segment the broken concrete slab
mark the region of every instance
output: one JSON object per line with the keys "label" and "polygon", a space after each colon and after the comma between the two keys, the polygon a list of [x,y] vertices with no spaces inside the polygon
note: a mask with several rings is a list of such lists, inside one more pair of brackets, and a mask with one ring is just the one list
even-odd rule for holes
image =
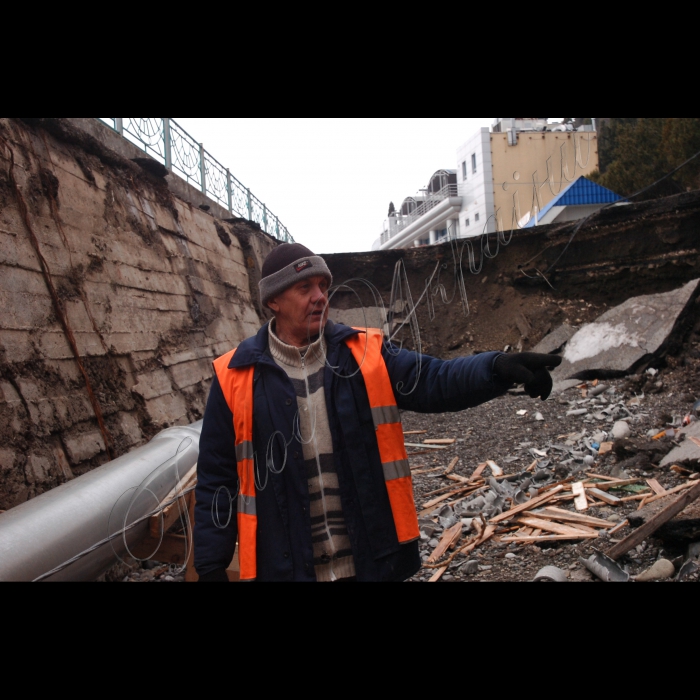
{"label": "broken concrete slab", "polygon": [[691,437],[700,440],[700,423],[696,422],[690,424],[683,432],[685,439],[682,444],[671,451],[660,461],[660,468],[672,464],[694,461],[700,461],[700,446],[690,439]]}
{"label": "broken concrete slab", "polygon": [[569,340],[563,354],[563,362],[552,374],[555,382],[568,378],[591,378],[593,374],[601,371],[620,376],[632,372],[654,356],[662,356],[689,305],[700,291],[700,280],[696,279],[689,282],[682,287],[667,293],[635,297],[608,311],[592,323],[584,326]]}
{"label": "broken concrete slab", "polygon": [[531,352],[549,354],[554,353],[562,349],[566,343],[576,334],[577,329],[567,324],[563,324],[543,338],[535,347]]}

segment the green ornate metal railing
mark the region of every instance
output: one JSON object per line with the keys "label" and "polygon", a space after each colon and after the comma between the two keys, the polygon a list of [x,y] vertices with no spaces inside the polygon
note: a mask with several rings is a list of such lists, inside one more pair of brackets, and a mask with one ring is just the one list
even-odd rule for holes
{"label": "green ornate metal railing", "polygon": [[200,190],[208,197],[217,202],[232,214],[258,223],[265,232],[284,242],[295,242],[287,229],[274,214],[221,164],[187,133],[177,122],[169,118],[97,118],[165,166],[169,170]]}

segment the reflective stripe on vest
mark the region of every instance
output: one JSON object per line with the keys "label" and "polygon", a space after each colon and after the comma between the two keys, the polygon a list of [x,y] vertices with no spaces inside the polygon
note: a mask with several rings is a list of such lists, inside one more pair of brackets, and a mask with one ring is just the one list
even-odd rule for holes
{"label": "reflective stripe on vest", "polygon": [[383,471],[399,542],[403,544],[418,539],[419,531],[409,464],[404,444],[404,437],[399,413],[388,372],[382,354],[383,333],[377,329],[358,329],[364,332],[345,341],[358,364],[363,377],[371,408]]}
{"label": "reflective stripe on vest", "polygon": [[235,433],[235,450],[239,483],[239,490],[237,502],[238,546],[239,552],[240,580],[254,580],[256,576],[256,543],[257,523],[254,472],[253,427],[253,386],[254,366],[229,371],[228,366],[235,352],[233,350],[214,361],[213,365],[224,396],[233,416],[233,425]]}

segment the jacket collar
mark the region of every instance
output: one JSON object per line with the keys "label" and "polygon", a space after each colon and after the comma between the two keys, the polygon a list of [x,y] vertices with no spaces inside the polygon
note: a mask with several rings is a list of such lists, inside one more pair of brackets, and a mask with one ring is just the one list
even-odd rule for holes
{"label": "jacket collar", "polygon": [[[238,368],[256,364],[261,361],[273,362],[268,351],[268,340],[269,322],[263,325],[255,336],[249,337],[240,344],[229,363],[228,368]],[[328,346],[338,346],[348,338],[363,332],[359,330],[328,320],[324,330],[324,335]]]}

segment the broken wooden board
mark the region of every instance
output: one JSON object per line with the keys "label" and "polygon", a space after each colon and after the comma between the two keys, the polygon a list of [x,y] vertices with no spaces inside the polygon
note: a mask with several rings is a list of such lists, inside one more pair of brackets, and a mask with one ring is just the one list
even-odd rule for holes
{"label": "broken wooden board", "polygon": [[582,511],[588,509],[588,502],[586,496],[585,489],[582,482],[576,482],[572,484],[572,492],[575,497],[574,500],[574,504],[577,510]]}
{"label": "broken wooden board", "polygon": [[536,542],[557,541],[592,539],[598,538],[598,534],[588,534],[582,533],[578,536],[562,535],[534,535],[522,537],[510,537],[501,539],[501,543],[529,543]]}
{"label": "broken wooden board", "polygon": [[429,582],[437,582],[447,570],[449,566],[444,566],[438,569],[435,572],[428,581]]}
{"label": "broken wooden board", "polygon": [[444,475],[449,475],[454,469],[456,465],[459,461],[459,457],[454,457],[453,459],[445,470]]}
{"label": "broken wooden board", "polygon": [[476,468],[472,475],[469,477],[470,481],[473,481],[480,477],[485,469],[487,465],[486,463],[480,463]]}
{"label": "broken wooden board", "polygon": [[610,523],[606,520],[568,511],[552,506],[548,506],[540,511],[531,514],[537,517],[550,518],[555,518],[561,521],[568,522],[579,523],[593,527],[604,528],[610,527]]}
{"label": "broken wooden board", "polygon": [[491,470],[493,476],[496,477],[503,476],[504,474],[503,470],[492,460],[487,460],[486,464]]}
{"label": "broken wooden board", "polygon": [[448,449],[448,446],[438,445],[431,445],[420,443],[414,443],[404,442],[405,447],[421,448],[425,448],[427,450],[441,450]]}
{"label": "broken wooden board", "polygon": [[413,435],[426,434],[428,430],[414,430],[410,431],[403,431],[404,436],[405,435]]}
{"label": "broken wooden board", "polygon": [[[682,544],[700,541],[700,500],[696,500],[658,529],[654,536],[664,541]],[[630,526],[637,528],[643,525],[667,506],[673,499],[673,494],[646,505],[641,509],[628,515]]]}
{"label": "broken wooden board", "polygon": [[[661,527],[677,515],[700,496],[700,480],[684,493],[679,496],[639,527],[626,538],[614,546],[607,554],[611,559],[616,559],[622,556],[649,536],[656,533]],[[635,514],[631,514],[628,518],[630,522]]]}
{"label": "broken wooden board", "polygon": [[513,516],[526,510],[530,510],[537,505],[545,503],[554,497],[563,490],[563,486],[559,485],[547,493],[538,496],[505,512],[500,515],[490,519],[489,523],[495,523],[510,519]]}
{"label": "broken wooden board", "polygon": [[621,499],[613,495],[607,493],[597,488],[586,488],[586,493],[609,505],[619,505]]}
{"label": "broken wooden board", "polygon": [[436,548],[435,548],[427,561],[433,563],[442,557],[451,545],[457,541],[461,535],[462,527],[462,523],[460,521],[444,532],[441,539]]}
{"label": "broken wooden board", "polygon": [[589,528],[582,529],[575,527],[535,517],[520,516],[518,521],[528,526],[559,535],[564,535],[576,537],[583,534],[593,535],[597,536],[597,533]]}
{"label": "broken wooden board", "polygon": [[457,439],[451,438],[445,438],[441,439],[427,439],[423,440],[423,445],[451,445],[455,443]]}
{"label": "broken wooden board", "polygon": [[651,478],[645,480],[646,482],[655,493],[655,494],[664,496],[667,495],[667,490],[659,483],[657,479]]}

